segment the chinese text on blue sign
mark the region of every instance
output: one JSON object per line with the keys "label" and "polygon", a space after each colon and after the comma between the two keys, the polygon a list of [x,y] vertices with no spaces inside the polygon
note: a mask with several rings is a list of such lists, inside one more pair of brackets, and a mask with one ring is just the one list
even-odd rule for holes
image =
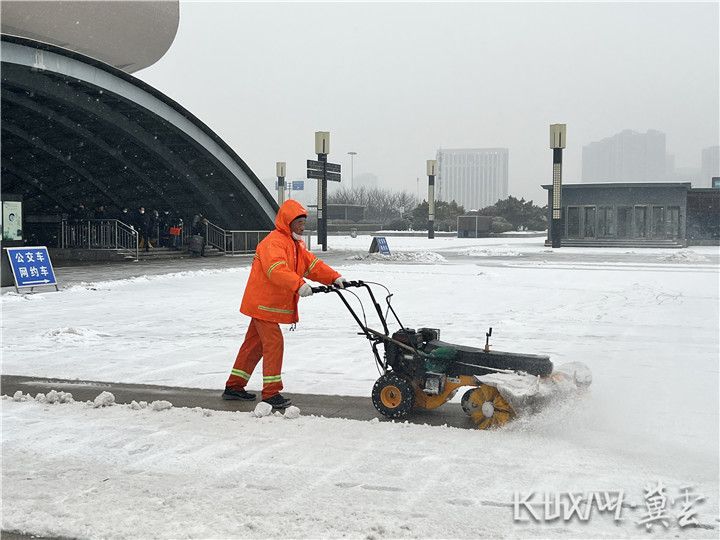
{"label": "chinese text on blue sign", "polygon": [[49,285],[57,285],[56,279],[50,258],[48,252],[47,247],[43,246],[37,247],[14,247],[6,248],[15,280],[16,287],[33,287]]}

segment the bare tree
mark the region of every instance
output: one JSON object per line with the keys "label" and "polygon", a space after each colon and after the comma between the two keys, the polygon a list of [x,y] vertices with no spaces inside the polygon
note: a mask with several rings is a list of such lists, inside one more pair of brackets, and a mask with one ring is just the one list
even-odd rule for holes
{"label": "bare tree", "polygon": [[415,196],[405,191],[398,192],[376,188],[367,188],[363,186],[350,189],[344,187],[328,197],[328,204],[345,204],[360,205],[366,208],[365,217],[367,221],[385,223],[398,218],[404,213],[410,212],[417,206],[418,202]]}

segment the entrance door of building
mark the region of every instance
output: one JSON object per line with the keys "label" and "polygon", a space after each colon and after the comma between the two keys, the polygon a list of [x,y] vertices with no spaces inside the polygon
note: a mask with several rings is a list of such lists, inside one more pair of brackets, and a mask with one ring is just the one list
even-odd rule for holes
{"label": "entrance door of building", "polygon": [[613,208],[609,206],[601,206],[598,210],[598,229],[597,233],[599,238],[605,238],[614,236],[614,231]]}
{"label": "entrance door of building", "polygon": [[618,238],[630,238],[632,235],[632,230],[633,208],[628,206],[619,206],[617,209],[617,234]]}
{"label": "entrance door of building", "polygon": [[593,206],[585,206],[584,209],[583,232],[583,238],[595,238],[596,234],[596,208]]}
{"label": "entrance door of building", "polygon": [[567,227],[566,234],[567,238],[580,238],[580,208],[576,206],[571,206],[567,208]]}
{"label": "entrance door of building", "polygon": [[634,231],[634,236],[638,238],[646,238],[648,234],[647,227],[648,222],[647,217],[647,206],[634,206],[634,215],[635,219],[634,222],[635,226]]}
{"label": "entrance door of building", "polygon": [[652,206],[652,225],[651,234],[652,238],[660,239],[665,238],[665,208],[662,206]]}
{"label": "entrance door of building", "polygon": [[680,207],[667,207],[667,237],[669,238],[676,239],[680,237]]}

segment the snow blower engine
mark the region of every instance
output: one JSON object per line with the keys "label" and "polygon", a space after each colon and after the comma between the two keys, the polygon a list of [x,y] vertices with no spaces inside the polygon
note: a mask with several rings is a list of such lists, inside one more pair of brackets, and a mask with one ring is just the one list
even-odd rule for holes
{"label": "snow blower engine", "polygon": [[[587,389],[592,379],[590,371],[584,364],[577,362],[565,364],[555,370],[548,356],[503,352],[490,349],[491,327],[486,333],[486,342],[483,349],[447,343],[440,340],[440,330],[433,328],[408,329],[400,321],[390,302],[392,295],[387,288],[378,283],[351,280],[343,290],[333,286],[312,287],[314,293],[337,293],[370,342],[375,359],[381,373],[372,390],[372,403],[383,416],[395,419],[404,417],[414,409],[435,409],[450,400],[461,387],[471,387],[462,396],[461,407],[479,429],[503,426],[521,411],[539,409],[544,404],[560,396],[570,395]],[[355,294],[348,288],[366,288],[383,328],[382,332],[368,327],[363,310],[363,321],[348,302],[343,293]],[[388,292],[386,298],[387,309],[384,314],[371,289],[370,284],[382,287]],[[390,335],[387,324],[387,316],[391,312],[401,328]],[[383,354],[378,350],[383,345]]]}

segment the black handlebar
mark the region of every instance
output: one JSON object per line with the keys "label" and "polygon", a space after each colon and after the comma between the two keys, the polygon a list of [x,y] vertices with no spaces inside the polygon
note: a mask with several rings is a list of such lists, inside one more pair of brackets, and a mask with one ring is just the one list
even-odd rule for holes
{"label": "black handlebar", "polygon": [[[334,285],[329,285],[327,286],[323,286],[311,287],[312,293],[326,293],[333,292],[340,289],[340,288]],[[361,287],[365,286],[365,282],[359,280],[357,281],[346,281],[344,284],[344,288],[355,287]]]}

